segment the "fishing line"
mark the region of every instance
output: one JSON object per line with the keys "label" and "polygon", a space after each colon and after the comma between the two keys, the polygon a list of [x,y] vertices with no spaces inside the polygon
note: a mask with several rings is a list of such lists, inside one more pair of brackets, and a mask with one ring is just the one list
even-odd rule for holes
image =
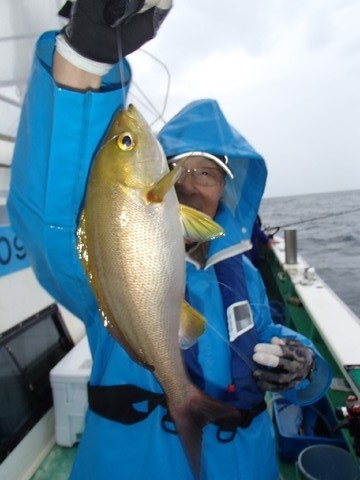
{"label": "fishing line", "polygon": [[[157,57],[149,52],[142,49],[140,50],[149,56],[163,67],[167,75],[168,80],[166,88],[163,107],[161,113],[150,100],[142,89],[134,81],[133,84],[148,103],[150,107],[157,116],[152,125],[157,121],[160,120],[165,124],[164,114],[167,106],[169,95],[171,80],[170,72],[166,65]],[[229,340],[229,339],[224,336],[214,327],[207,321],[206,323],[218,337],[228,345],[229,345],[230,349],[243,360],[247,367],[252,371],[254,370],[252,360],[234,347]],[[119,71],[122,84],[125,85],[125,70],[121,59],[123,58],[122,51],[123,53],[120,31],[120,25],[116,27],[116,34],[119,57]],[[214,116],[217,122],[221,146],[225,149],[226,146],[225,137],[221,124],[218,112],[216,112],[214,106]],[[126,98],[125,95],[125,91],[123,91],[123,104],[125,105]]]}
{"label": "fishing line", "polygon": [[244,355],[241,351],[236,349],[229,340],[229,339],[224,336],[213,326],[210,324],[206,318],[206,326],[210,327],[214,333],[216,333],[219,338],[228,345],[231,350],[244,361],[247,367],[252,371],[254,370],[253,364],[251,362],[249,357]]}
{"label": "fishing line", "polygon": [[133,86],[137,88],[139,92],[144,98],[148,103],[148,105],[145,104],[144,101],[140,101],[140,99],[135,96],[133,92],[131,92],[131,93],[137,101],[143,105],[148,111],[154,115],[155,115],[155,119],[151,122],[150,126],[152,126],[159,120],[163,121],[164,125],[166,122],[162,115],[163,114],[159,112],[155,106],[146,95],[144,91],[141,89],[137,83],[133,81]]}
{"label": "fishing line", "polygon": [[[236,209],[239,202],[239,197],[241,196],[242,186],[242,182],[239,182],[239,179],[231,178],[227,175],[225,187],[222,194],[221,200],[225,200],[225,202],[235,216]],[[227,155],[227,143],[225,139],[225,133],[222,124],[219,111],[213,103],[212,107],[220,139],[219,143],[223,154]],[[229,163],[229,167],[232,171],[235,176],[236,174],[235,169]],[[240,230],[241,228],[240,224],[239,226]]]}
{"label": "fishing line", "polygon": [[120,79],[122,87],[122,97],[124,108],[126,104],[126,96],[125,87],[126,83],[125,70],[123,56],[123,51],[121,37],[121,25],[117,25],[119,26],[114,27],[115,29],[117,45],[118,49],[119,61],[119,69]]}
{"label": "fishing line", "polygon": [[[209,322],[207,318],[205,318],[206,322],[206,326],[209,326],[214,333],[224,342],[225,342],[234,353],[243,360],[246,365],[250,370],[250,371],[254,371],[254,363],[251,358],[246,355],[240,350],[236,349],[230,341],[228,337],[226,337],[214,326]],[[269,310],[269,306],[265,303],[251,303],[251,307],[260,307],[260,309],[266,308],[265,309]],[[218,283],[232,290],[233,290],[231,286],[223,283]],[[268,314],[271,316],[271,313]]]}
{"label": "fishing line", "polygon": [[[121,24],[115,27],[117,46],[118,50],[119,62],[119,68],[120,80],[123,87],[122,90],[122,97],[124,108],[126,105],[126,95],[124,86],[126,81],[125,74],[125,70],[123,58],[123,52],[121,36]],[[145,98],[155,111],[157,113],[156,109],[146,97],[146,96],[140,89],[132,79],[132,84],[137,87],[140,92]],[[145,107],[144,103],[139,100],[139,102]]]}
{"label": "fishing line", "polygon": [[171,82],[171,76],[170,71],[164,62],[163,62],[157,57],[153,54],[146,50],[143,49],[139,50],[143,53],[144,53],[157,62],[164,70],[167,76],[167,83],[165,92],[163,108],[159,114],[159,118],[156,120],[162,120],[165,125],[166,121],[164,118],[164,115],[166,110],[169,97],[170,88]]}
{"label": "fishing line", "polygon": [[[144,102],[139,99],[131,92],[135,99],[150,112],[155,115],[155,119],[149,126],[153,126],[157,121],[161,120],[165,124],[164,114],[167,106],[169,95],[171,80],[170,72],[164,62],[151,53],[143,49],[140,49],[141,52],[147,55],[157,62],[164,70],[167,76],[167,81],[165,91],[164,103],[161,111],[158,110],[145,93],[133,79],[132,84],[139,92],[148,104],[147,107]],[[122,43],[121,36],[121,24],[115,27],[119,59],[119,71],[121,83],[124,87],[126,81]],[[126,106],[126,97],[125,90],[123,87],[122,94],[123,105]]]}
{"label": "fishing line", "polygon": [[223,148],[224,151],[226,146],[224,133],[220,123],[220,117],[218,112],[215,108],[215,105],[213,105],[214,117],[216,120],[220,138],[221,138],[221,145]]}
{"label": "fishing line", "polygon": [[[210,324],[206,318],[206,326],[209,326],[216,335],[224,342],[225,342],[234,353],[243,360],[246,365],[250,370],[250,371],[254,371],[254,363],[251,358],[245,355],[242,351],[237,349],[233,346],[232,342],[218,331],[214,326]],[[252,302],[251,307],[260,306],[261,308],[265,308],[269,309],[265,303],[259,304],[253,304]]]}
{"label": "fishing line", "polygon": [[150,99],[140,87],[138,83],[134,81],[132,82],[132,86],[137,89],[140,94],[147,103],[147,105],[135,95],[133,91],[130,92],[137,102],[138,102],[152,114],[156,118],[151,122],[150,126],[153,126],[157,121],[161,121],[166,125],[166,120],[164,116],[168,101],[171,82],[171,75],[169,70],[165,63],[161,61],[158,57],[146,50],[142,49],[138,51],[147,55],[153,60],[157,62],[162,68],[165,71],[167,78],[164,96],[164,100],[163,105],[160,112]]}
{"label": "fishing line", "polygon": [[[145,103],[144,99],[142,99],[134,93],[133,89],[130,93],[129,91],[129,96],[133,97],[133,98],[137,105],[140,105],[152,115],[158,115],[158,112],[154,112],[152,107]],[[132,86],[134,86],[137,88],[138,88],[136,83],[132,80]],[[141,92],[140,92],[141,94],[143,93]]]}
{"label": "fishing line", "polygon": [[277,231],[286,227],[291,226],[303,224],[314,221],[324,219],[330,218],[360,211],[360,207],[357,208],[345,211],[329,214],[312,218],[289,223],[274,227],[266,227],[266,231],[267,230],[277,229]]}
{"label": "fishing line", "polygon": [[[229,346],[229,349],[233,351],[235,355],[242,359],[245,364],[249,369],[252,373],[254,370],[254,363],[251,357],[247,356],[240,350],[235,348],[235,346],[230,342],[229,338],[224,336],[221,332],[206,319],[206,325],[224,342]],[[221,120],[220,115],[215,105],[212,106],[213,112],[213,118],[215,119],[219,136],[219,145],[224,153],[228,150],[226,148],[225,133],[222,124]],[[237,204],[239,200],[238,195],[235,188],[235,182],[227,175],[226,184],[226,188],[233,201]],[[266,308],[266,304],[258,304],[262,308]],[[253,307],[257,306],[256,304],[252,304]],[[228,284],[227,287],[231,288]],[[231,165],[228,167],[231,168]]]}

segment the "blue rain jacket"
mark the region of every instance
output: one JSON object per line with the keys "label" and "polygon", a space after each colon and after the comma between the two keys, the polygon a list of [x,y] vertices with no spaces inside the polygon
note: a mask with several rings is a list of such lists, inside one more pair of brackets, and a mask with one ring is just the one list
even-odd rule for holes
{"label": "blue rain jacket", "polygon": [[[300,405],[312,403],[320,398],[329,385],[331,374],[328,366],[313,348],[310,341],[287,328],[273,323],[271,319],[270,310],[264,287],[260,275],[244,254],[239,261],[239,255],[251,249],[251,235],[265,185],[267,172],[264,160],[235,129],[227,121],[217,102],[209,98],[192,102],[183,109],[160,131],[158,138],[168,157],[186,152],[202,151],[220,155],[227,155],[229,159],[228,165],[234,175],[234,180],[227,177],[225,189],[215,220],[224,227],[226,235],[211,242],[204,270],[188,256],[187,261],[187,281],[188,297],[193,306],[204,313],[207,323],[213,331],[213,335],[208,332],[199,339],[200,359],[202,342],[207,342],[213,336],[216,342],[208,348],[216,354],[213,359],[213,364],[209,361],[210,354],[202,364],[204,378],[210,383],[219,387],[215,380],[228,371],[227,384],[222,384],[222,390],[216,388],[210,393],[218,397],[240,372],[234,370],[234,353],[222,339],[228,338],[227,324],[225,311],[228,306],[240,300],[248,299],[253,313],[257,334],[252,343],[269,342],[273,336],[297,338],[315,351],[317,360],[317,369],[311,383],[305,380],[296,388],[283,393],[289,400]],[[239,392],[240,401],[239,406],[246,408],[255,406],[254,389],[250,386],[249,392]],[[243,356],[236,362],[236,368],[242,368],[241,376],[248,375],[250,369],[255,367],[251,358]],[[225,359],[224,365],[219,364],[217,356]],[[243,337],[254,336],[254,332],[250,332]],[[200,288],[203,284],[210,290]],[[245,344],[251,342],[246,340],[243,347],[248,348]],[[215,305],[219,307],[220,312],[216,310]],[[225,261],[228,265],[224,269]],[[252,379],[248,378],[249,385]]]}
{"label": "blue rain jacket", "polygon": [[[84,321],[93,358],[93,366],[90,382],[94,385],[132,384],[154,392],[161,392],[160,385],[151,373],[133,362],[102,325],[95,300],[76,253],[76,229],[92,158],[115,111],[121,106],[131,80],[131,73],[127,62],[123,62],[125,84],[121,86],[115,68],[106,78],[101,92],[80,93],[58,87],[50,76],[55,33],[45,33],[38,42],[30,82],[21,117],[13,162],[8,208],[12,226],[26,246],[29,258],[39,281],[53,297]],[[216,219],[226,227],[227,236],[212,243],[206,268],[201,270],[195,263],[187,262],[187,291],[191,303],[205,314],[211,326],[200,339],[198,347],[198,360],[203,372],[204,389],[221,399],[231,380],[230,354],[227,342],[227,330],[223,302],[216,275],[214,264],[243,250],[249,238],[266,177],[265,163],[220,114],[216,119],[224,129],[224,140],[219,147],[231,156],[231,166],[237,182],[228,186],[224,202]],[[72,480],[139,479],[191,480],[192,475],[178,437],[162,430],[161,419],[166,412],[160,405],[142,422],[126,426],[103,418],[89,410],[86,416],[85,427],[71,476]],[[238,429],[235,439],[228,443],[220,443],[216,438],[216,426],[205,426],[203,442],[203,479],[214,480],[247,479],[277,479],[273,426],[266,411],[256,417],[248,429]],[[274,334],[300,338],[311,347],[309,342],[293,332],[272,324],[264,288],[257,271],[245,259],[244,272],[258,337],[262,341],[269,341]],[[317,354],[317,370],[311,385],[307,380],[288,394],[293,400],[304,404],[315,400],[327,388],[329,375],[321,359]],[[178,138],[176,124],[170,123],[160,137],[169,152],[171,138],[181,151],[183,144],[176,144]],[[194,139],[203,137],[206,149],[213,122],[209,118],[209,129],[192,130]],[[191,111],[182,119],[191,125],[193,121]],[[207,109],[208,101],[198,103]]]}

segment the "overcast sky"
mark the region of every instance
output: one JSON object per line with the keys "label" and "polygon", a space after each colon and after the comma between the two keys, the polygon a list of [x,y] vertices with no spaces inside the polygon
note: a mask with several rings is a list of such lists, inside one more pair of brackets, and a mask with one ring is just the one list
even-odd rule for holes
{"label": "overcast sky", "polygon": [[[269,172],[265,196],[278,196],[355,189],[360,189],[360,0],[212,0],[174,0],[174,6],[156,38],[145,46],[145,50],[158,58],[170,72],[170,92],[166,97],[168,77],[164,68],[145,53],[137,52],[129,57],[134,71],[134,81],[160,112],[166,106],[164,117],[167,121],[191,100],[202,98],[216,98],[228,119],[266,160]],[[52,3],[44,0],[33,0],[40,6],[22,15],[15,15],[15,24],[36,14],[36,28],[51,28],[53,24],[43,27],[46,12]],[[148,111],[136,87],[130,98],[151,121],[153,117]],[[23,10],[32,2],[16,0]],[[163,125],[157,122],[154,128],[158,129]]]}
{"label": "overcast sky", "polygon": [[[227,118],[266,160],[269,172],[265,196],[274,196],[356,189],[360,189],[360,0],[225,0],[216,2],[205,0],[175,0],[175,5],[156,38],[146,46],[146,50],[157,56],[169,69],[171,77],[170,91],[164,118],[168,120],[183,106],[194,99],[211,97],[217,99]],[[139,52],[129,57],[134,69],[134,79],[161,111],[165,100],[164,93],[167,79],[165,70]]]}

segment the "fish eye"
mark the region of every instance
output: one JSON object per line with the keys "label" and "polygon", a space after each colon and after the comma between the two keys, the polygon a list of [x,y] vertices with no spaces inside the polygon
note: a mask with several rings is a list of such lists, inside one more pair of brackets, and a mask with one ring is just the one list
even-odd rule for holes
{"label": "fish eye", "polygon": [[135,143],[131,133],[127,132],[123,132],[125,133],[120,134],[117,139],[117,144],[120,149],[124,151],[128,151],[132,150],[135,146]]}

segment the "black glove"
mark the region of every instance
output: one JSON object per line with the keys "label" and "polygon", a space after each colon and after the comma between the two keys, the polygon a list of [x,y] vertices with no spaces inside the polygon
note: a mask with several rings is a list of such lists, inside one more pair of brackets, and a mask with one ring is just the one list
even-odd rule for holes
{"label": "black glove", "polygon": [[146,42],[155,37],[156,33],[172,6],[172,0],[76,0],[71,9],[69,23],[64,27],[64,32],[67,43],[78,53],[87,59],[106,64],[115,64],[119,59],[131,53],[139,48]]}
{"label": "black glove", "polygon": [[273,336],[271,344],[256,344],[254,351],[253,360],[261,365],[263,365],[268,368],[262,368],[256,369],[253,373],[258,385],[262,390],[278,392],[293,388],[305,378],[310,378],[314,368],[314,356],[313,352],[299,341],[287,338],[281,339]]}

